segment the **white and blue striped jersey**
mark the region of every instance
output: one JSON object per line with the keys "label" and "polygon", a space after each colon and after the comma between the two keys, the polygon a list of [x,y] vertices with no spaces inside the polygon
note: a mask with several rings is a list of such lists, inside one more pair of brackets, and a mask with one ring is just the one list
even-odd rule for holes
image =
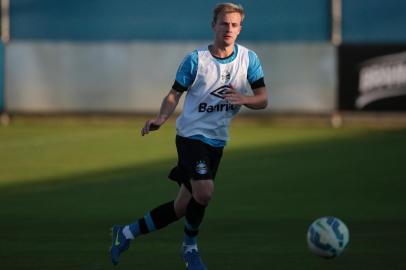
{"label": "white and blue striped jersey", "polygon": [[176,123],[177,134],[183,137],[187,137],[200,140],[210,145],[217,147],[223,147],[228,139],[228,131],[229,125],[232,119],[239,110],[241,106],[228,103],[223,96],[227,89],[233,88],[244,94],[248,92],[250,87],[253,89],[264,86],[263,71],[257,55],[252,51],[240,45],[235,44],[233,53],[227,58],[217,58],[212,56],[208,48],[197,49],[185,57],[178,69],[175,82],[173,88],[178,91],[187,91],[183,110]]}

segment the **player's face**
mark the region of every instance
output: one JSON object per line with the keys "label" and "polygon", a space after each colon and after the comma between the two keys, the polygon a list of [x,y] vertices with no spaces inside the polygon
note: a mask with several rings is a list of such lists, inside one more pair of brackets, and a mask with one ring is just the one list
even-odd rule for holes
{"label": "player's face", "polygon": [[218,17],[216,22],[211,25],[215,34],[215,43],[221,46],[227,47],[233,45],[239,34],[241,30],[241,15],[237,12],[230,13],[220,13]]}

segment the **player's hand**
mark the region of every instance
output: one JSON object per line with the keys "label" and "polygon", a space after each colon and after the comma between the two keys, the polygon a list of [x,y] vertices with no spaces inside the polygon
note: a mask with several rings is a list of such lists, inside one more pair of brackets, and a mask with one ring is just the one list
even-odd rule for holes
{"label": "player's hand", "polygon": [[237,91],[238,90],[233,89],[228,89],[224,95],[225,99],[229,101],[231,104],[236,105],[244,105],[245,103],[246,96]]}
{"label": "player's hand", "polygon": [[141,135],[143,136],[147,134],[151,131],[154,131],[159,129],[163,123],[163,122],[157,119],[153,120],[148,120],[146,121],[144,126],[141,130]]}

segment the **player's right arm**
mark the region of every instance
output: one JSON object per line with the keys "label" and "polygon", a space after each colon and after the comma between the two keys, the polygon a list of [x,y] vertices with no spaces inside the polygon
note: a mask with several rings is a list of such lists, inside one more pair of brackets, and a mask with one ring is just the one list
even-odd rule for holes
{"label": "player's right arm", "polygon": [[176,78],[171,90],[162,102],[160,111],[158,115],[155,119],[146,121],[145,125],[141,130],[142,137],[152,131],[159,129],[162,124],[171,116],[176,107],[183,92],[187,90],[194,80],[197,72],[197,66],[198,56],[196,50],[185,57],[179,67],[176,76]]}
{"label": "player's right arm", "polygon": [[182,92],[176,91],[178,90],[171,89],[165,98],[163,99],[160,110],[156,118],[155,119],[147,120],[144,125],[144,126],[141,130],[141,135],[143,136],[147,134],[151,131],[158,130],[166,121],[171,116],[175,109],[178,103],[181,96],[182,96]]}

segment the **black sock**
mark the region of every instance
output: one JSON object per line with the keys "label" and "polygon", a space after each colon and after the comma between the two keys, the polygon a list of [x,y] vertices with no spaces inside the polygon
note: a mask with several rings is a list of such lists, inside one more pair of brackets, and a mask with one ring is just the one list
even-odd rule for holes
{"label": "black sock", "polygon": [[195,242],[195,237],[197,236],[199,229],[199,227],[203,219],[206,207],[206,206],[199,203],[192,197],[192,198],[189,202],[186,210],[185,219],[185,230],[184,228],[185,236],[185,242]]}
{"label": "black sock", "polygon": [[163,228],[179,219],[176,214],[174,206],[174,201],[170,201],[170,202],[163,204],[152,210],[151,210],[150,214],[153,221],[157,230]]}
{"label": "black sock", "polygon": [[146,214],[144,217],[129,225],[130,230],[132,234],[136,237],[141,234],[146,234],[153,231],[158,230],[165,227],[170,224],[178,220],[174,207],[174,201],[170,201],[155,208]]}

